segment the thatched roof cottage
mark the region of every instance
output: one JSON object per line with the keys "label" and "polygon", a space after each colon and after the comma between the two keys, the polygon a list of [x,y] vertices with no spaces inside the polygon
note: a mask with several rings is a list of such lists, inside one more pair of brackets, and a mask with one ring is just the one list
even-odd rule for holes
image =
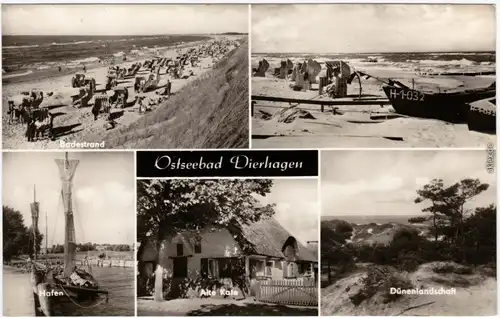
{"label": "thatched roof cottage", "polygon": [[169,277],[175,280],[190,279],[195,280],[201,277],[222,280],[225,284],[237,281],[246,281],[250,287],[257,281],[268,280],[300,280],[317,281],[317,253],[308,249],[274,219],[270,218],[248,225],[242,225],[237,232],[235,228],[227,227],[216,227],[204,230],[197,233],[180,233],[166,240],[163,255],[157,254],[155,241],[143,242],[138,251],[139,275],[152,275],[159,260],[164,268],[164,276]]}

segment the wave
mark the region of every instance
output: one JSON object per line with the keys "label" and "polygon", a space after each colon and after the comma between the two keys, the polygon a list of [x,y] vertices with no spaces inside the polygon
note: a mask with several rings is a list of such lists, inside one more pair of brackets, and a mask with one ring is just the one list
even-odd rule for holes
{"label": "wave", "polygon": [[76,42],[63,42],[61,43],[53,42],[49,45],[54,46],[58,46],[69,45],[86,44],[92,43],[95,41],[78,41]]}
{"label": "wave", "polygon": [[39,47],[39,45],[21,45],[17,46],[16,45],[12,46],[3,46],[2,49],[11,49],[26,48],[30,48]]}
{"label": "wave", "polygon": [[477,62],[472,61],[467,59],[463,59],[459,60],[407,60],[407,62],[421,64],[436,66],[468,66],[477,65]]}
{"label": "wave", "polygon": [[[71,62],[69,63],[87,63],[97,61],[96,57],[107,58],[112,58],[116,52],[128,52],[133,48],[150,48],[155,46],[164,47],[170,47],[182,40],[189,42],[201,40],[209,40],[210,36],[186,35],[175,35],[171,36],[119,36],[44,36],[13,36],[1,37],[4,44],[2,60],[3,67],[10,70],[25,69],[38,63],[48,63],[52,62],[63,63]],[[18,50],[22,52],[18,55]]]}
{"label": "wave", "polygon": [[29,70],[22,73],[20,73],[8,74],[2,75],[2,78],[6,79],[9,78],[21,76],[27,75],[33,73],[33,70]]}
{"label": "wave", "polygon": [[90,63],[99,61],[99,57],[88,57],[88,58],[73,60],[69,63],[73,64],[88,63]]}

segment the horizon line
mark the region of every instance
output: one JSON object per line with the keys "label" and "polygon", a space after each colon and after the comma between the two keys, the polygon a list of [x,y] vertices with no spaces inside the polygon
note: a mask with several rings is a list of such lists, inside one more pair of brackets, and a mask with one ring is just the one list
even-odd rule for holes
{"label": "horizon line", "polygon": [[352,215],[346,214],[348,215],[321,215],[321,217],[368,217],[376,216],[379,217],[384,217],[401,216],[420,216],[420,214],[396,214],[378,215]]}
{"label": "horizon line", "polygon": [[55,36],[53,37],[60,36],[111,36],[109,37],[116,36],[161,36],[184,35],[205,35],[222,34],[229,33],[244,34],[248,34],[248,32],[244,33],[245,32],[229,31],[222,32],[200,33],[172,33],[150,34],[2,34],[2,38],[4,36]]}
{"label": "horizon line", "polygon": [[373,54],[404,53],[496,53],[495,49],[491,50],[475,50],[453,51],[382,51],[378,52],[374,51],[368,52],[341,52],[337,53],[317,52],[253,52],[250,54],[308,54],[335,54],[339,55],[344,54]]}

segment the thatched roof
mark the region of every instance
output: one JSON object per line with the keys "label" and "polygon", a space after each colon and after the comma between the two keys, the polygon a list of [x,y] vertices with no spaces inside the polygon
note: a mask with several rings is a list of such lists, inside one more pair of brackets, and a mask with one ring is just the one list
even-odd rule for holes
{"label": "thatched roof", "polygon": [[[285,242],[289,239],[296,247],[298,261],[318,262],[317,252],[312,251],[303,245],[278,222],[274,218],[270,218],[253,223],[249,225],[238,226],[239,230],[232,226],[225,227],[219,226],[215,226],[209,230],[214,231],[225,229],[230,232],[245,254],[255,254],[280,258],[286,257],[283,253]],[[155,239],[151,238],[148,240],[140,243],[138,247],[137,256],[139,260],[143,260],[145,250],[151,248],[156,251]],[[199,234],[196,231],[190,232],[187,231],[180,234],[189,240]]]}
{"label": "thatched roof", "polygon": [[[292,235],[273,218],[269,218],[249,225],[242,226],[242,233],[245,239],[251,246],[251,252],[257,254],[284,258],[283,249],[285,243]],[[296,243],[297,247],[297,255],[299,260],[317,262],[317,257],[301,243],[297,239]]]}

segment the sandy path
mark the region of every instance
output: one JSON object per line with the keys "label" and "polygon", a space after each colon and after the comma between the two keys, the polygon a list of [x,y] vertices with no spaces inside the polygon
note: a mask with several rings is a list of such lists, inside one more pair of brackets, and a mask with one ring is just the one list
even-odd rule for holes
{"label": "sandy path", "polygon": [[[73,75],[66,75],[45,79],[19,83],[8,84],[3,87],[3,147],[7,149],[35,149],[60,148],[61,140],[67,142],[84,142],[87,135],[104,134],[106,130],[104,126],[106,119],[104,115],[100,115],[98,120],[94,121],[91,111],[91,107],[77,109],[69,105],[71,101],[67,91],[71,89],[71,79]],[[7,101],[8,97],[20,92],[30,89],[38,89],[46,92],[55,91],[54,96],[45,98],[42,105],[51,107],[50,113],[56,114],[54,121],[54,128],[59,132],[57,140],[53,141],[46,138],[35,142],[28,142],[25,137],[26,126],[18,124],[8,124],[6,113],[8,109]],[[184,75],[192,70],[195,75],[185,79],[171,79],[173,93],[179,91],[183,86],[212,68],[212,58],[208,57],[200,59],[199,66],[192,68],[186,65]],[[95,77],[97,84],[97,90],[104,88],[108,66],[87,70],[86,77]],[[134,106],[124,109],[123,115],[115,120],[120,125],[126,125],[141,117]],[[119,87],[127,87],[129,91],[128,103],[132,103],[136,95],[133,88],[135,78],[118,81]],[[160,73],[159,87],[164,86],[169,76],[165,74],[164,67]],[[175,48],[163,51],[162,56],[176,56]],[[157,96],[154,91],[142,93],[147,96]],[[147,75],[148,71],[140,71],[137,75]],[[135,61],[143,62],[149,58],[145,57]],[[191,45],[182,49],[186,50],[197,45]],[[129,60],[125,65],[132,64]]]}
{"label": "sandy path", "polygon": [[[495,316],[497,311],[497,281],[493,278],[487,278],[476,285],[465,287],[454,287],[457,293],[446,295],[406,295],[393,302],[385,303],[375,296],[355,306],[348,297],[361,285],[360,278],[365,274],[359,273],[345,278],[334,284],[321,290],[321,315],[348,316],[393,316],[397,315],[410,316]],[[424,276],[414,282],[420,288],[450,289],[451,287],[434,283],[429,283],[427,279],[423,285]],[[418,308],[408,309],[412,307]]]}
{"label": "sandy path", "polygon": [[[377,122],[370,119],[370,115],[381,113],[386,114],[394,109],[390,106],[337,106],[344,115],[332,115],[330,107],[325,107],[325,112],[321,113],[319,105],[299,105],[310,112],[315,118],[311,119],[304,119],[298,118],[290,123],[278,122],[277,118],[267,119],[262,118],[263,112],[273,115],[282,107],[288,107],[290,104],[258,101],[254,109],[254,115],[252,119],[252,148],[301,148],[360,147],[484,147],[489,143],[496,143],[496,135],[492,135],[469,131],[466,124],[453,124],[431,119],[409,118],[401,118],[389,119]],[[318,96],[317,85],[313,85],[313,90],[304,92],[290,90],[291,81],[277,79],[268,74],[266,78],[252,77],[252,95],[257,95],[321,100],[326,97]],[[489,77],[465,78],[421,78],[416,80],[417,88],[435,89],[436,85],[452,88],[462,85],[467,88],[482,87],[489,85],[494,79]],[[385,98],[380,82],[370,79],[362,81],[362,98]],[[348,94],[353,97],[358,97],[359,91],[359,85],[356,81],[348,87]],[[401,73],[399,77],[408,77],[407,73]],[[397,137],[398,140],[392,140],[384,137]]]}
{"label": "sandy path", "polygon": [[151,299],[137,299],[137,315],[140,316],[238,316],[254,316],[258,315],[265,316],[317,316],[318,310],[316,307],[292,306],[279,305],[254,301],[249,298],[244,300],[238,300],[215,298],[191,298],[187,299],[176,299],[167,301],[157,302]]}
{"label": "sandy path", "polygon": [[20,269],[4,265],[3,270],[3,316],[35,316],[34,305],[34,300],[32,296],[32,291],[29,276],[27,273],[22,273]]}

